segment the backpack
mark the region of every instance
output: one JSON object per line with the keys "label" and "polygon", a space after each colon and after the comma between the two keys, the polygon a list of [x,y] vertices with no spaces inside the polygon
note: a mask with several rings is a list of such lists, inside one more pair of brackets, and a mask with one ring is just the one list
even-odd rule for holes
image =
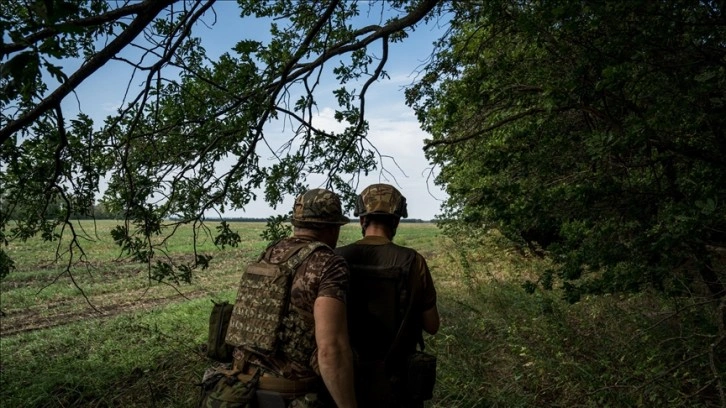
{"label": "backpack", "polygon": [[322,242],[309,242],[296,245],[289,249],[277,263],[270,262],[269,257],[269,247],[257,261],[249,264],[242,276],[239,285],[235,304],[233,308],[225,340],[227,344],[237,347],[241,347],[265,355],[272,355],[276,353],[279,346],[284,317],[289,313],[289,299],[292,280],[296,270],[305,259],[320,247],[328,247]]}
{"label": "backpack", "polygon": [[212,301],[214,304],[209,320],[209,329],[206,356],[220,362],[231,362],[233,357],[233,347],[226,343],[225,339],[230,319],[232,313],[233,305],[225,301],[219,303]]}
{"label": "backpack", "polygon": [[[406,405],[407,401],[423,401],[431,398],[435,381],[436,357],[423,352],[424,344],[419,320],[413,313],[414,295],[409,289],[411,266],[417,256],[414,250],[392,244],[382,246],[360,245],[355,244],[339,248],[335,251],[345,258],[351,271],[350,290],[347,306],[351,343],[357,355],[355,366],[356,394],[361,406],[385,407]],[[416,351],[417,345],[422,351]]]}
{"label": "backpack", "polygon": [[[410,271],[416,256],[415,251],[391,243],[387,245],[363,245],[353,244],[339,248],[335,251],[346,260],[350,270],[350,285],[347,304],[351,343],[362,360],[384,360],[389,353],[394,361],[389,361],[388,365],[401,366],[405,355],[412,353],[416,339],[412,338],[418,330],[416,319],[407,319],[414,295],[409,291]],[[395,342],[401,332],[400,342]],[[405,329],[400,329],[405,322]],[[391,346],[396,346],[391,353]]]}

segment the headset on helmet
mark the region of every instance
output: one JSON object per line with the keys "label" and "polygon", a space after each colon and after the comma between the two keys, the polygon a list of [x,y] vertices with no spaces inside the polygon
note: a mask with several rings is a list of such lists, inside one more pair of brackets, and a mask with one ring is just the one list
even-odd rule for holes
{"label": "headset on helmet", "polygon": [[393,186],[386,184],[374,184],[367,187],[359,194],[356,205],[354,216],[365,216],[369,214],[380,214],[391,215],[404,218],[408,218],[407,209],[406,198]]}

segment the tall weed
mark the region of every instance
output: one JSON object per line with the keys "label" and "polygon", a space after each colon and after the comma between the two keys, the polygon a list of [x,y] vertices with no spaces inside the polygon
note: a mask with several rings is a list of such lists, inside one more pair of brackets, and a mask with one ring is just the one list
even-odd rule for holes
{"label": "tall weed", "polygon": [[608,296],[588,297],[573,305],[565,302],[559,290],[527,292],[522,288],[523,277],[531,276],[538,268],[548,268],[546,261],[501,247],[496,237],[480,237],[474,245],[470,239],[448,242],[456,249],[434,261],[443,326],[440,333],[427,339],[427,345],[439,356],[439,373],[435,398],[429,405],[437,407],[519,407],[540,406],[615,407],[630,406],[721,407],[726,361],[720,353],[709,353],[718,316],[712,305],[692,298],[667,298],[655,293],[647,292],[626,296]]}

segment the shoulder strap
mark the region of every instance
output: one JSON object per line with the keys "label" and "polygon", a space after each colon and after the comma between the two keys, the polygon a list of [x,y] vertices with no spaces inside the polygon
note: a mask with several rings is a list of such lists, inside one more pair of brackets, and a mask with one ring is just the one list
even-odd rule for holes
{"label": "shoulder strap", "polygon": [[[409,305],[404,316],[402,321],[398,329],[396,336],[389,349],[384,359],[385,362],[388,362],[390,357],[394,354],[394,351],[398,348],[401,337],[405,327],[407,326],[410,318],[413,304],[412,299],[413,297],[409,295]],[[418,333],[417,343],[421,347],[421,351],[423,351],[425,346],[422,333]]]}
{"label": "shoulder strap", "polygon": [[[327,247],[327,245],[318,241],[313,241],[309,242],[305,242],[294,245],[285,252],[279,261],[273,264],[284,265],[294,269],[313,252],[320,247]],[[278,240],[268,245],[259,258],[258,262],[263,260],[270,263],[270,249],[282,240]]]}
{"label": "shoulder strap", "polygon": [[[402,335],[411,318],[411,314],[413,309],[414,297],[412,291],[409,291],[407,300],[408,302],[399,327],[395,337],[384,359],[387,362],[399,345]],[[424,350],[425,346],[423,335],[420,331],[417,335],[417,343],[422,351]],[[411,278],[411,272],[409,269],[404,275],[403,279],[405,280],[404,285],[408,285]]]}
{"label": "shoulder strap", "polygon": [[256,262],[260,262],[264,260],[269,261],[268,256],[269,250],[280,242],[286,238],[281,238],[268,243],[267,245],[263,251],[261,253],[257,259]]}
{"label": "shoulder strap", "polygon": [[[325,244],[318,241],[314,241],[312,242],[302,243],[291,248],[283,257],[279,264],[289,271],[294,275],[294,271],[299,267],[302,262],[306,259],[316,250],[323,247],[329,247]],[[302,309],[297,307],[288,301],[285,313],[288,313],[291,308],[300,314],[312,319],[312,315],[308,312]],[[288,279],[287,296],[289,296],[292,284],[292,276]]]}
{"label": "shoulder strap", "polygon": [[283,257],[279,264],[284,265],[291,270],[294,270],[317,249],[323,247],[329,247],[325,244],[318,241],[312,241],[314,242],[302,243],[291,248]]}

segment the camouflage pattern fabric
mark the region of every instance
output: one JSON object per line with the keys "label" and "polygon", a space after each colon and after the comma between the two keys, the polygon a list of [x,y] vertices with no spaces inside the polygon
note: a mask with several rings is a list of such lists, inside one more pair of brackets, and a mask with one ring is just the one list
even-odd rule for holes
{"label": "camouflage pattern fabric", "polygon": [[275,353],[280,339],[280,334],[287,309],[288,295],[292,278],[298,266],[312,253],[319,248],[328,246],[320,242],[307,242],[288,248],[282,257],[273,262],[264,256],[257,262],[248,265],[240,280],[237,297],[230,321],[226,339],[227,343],[236,346],[241,346],[264,354]]}
{"label": "camouflage pattern fabric", "polygon": [[220,303],[213,302],[214,304],[209,320],[209,325],[207,347],[207,357],[208,357],[220,362],[230,362],[232,359],[233,347],[225,342],[226,334],[233,308],[233,305],[225,301]]}
{"label": "camouflage pattern fabric", "polygon": [[393,215],[399,217],[407,218],[407,206],[405,197],[394,187],[388,184],[374,184],[365,188],[358,197],[354,214],[356,216],[364,216],[370,214],[376,214]]}
{"label": "camouflage pattern fabric", "polygon": [[314,323],[311,319],[303,317],[305,314],[298,310],[293,310],[282,320],[282,329],[280,333],[281,353],[291,360],[301,363],[309,361],[312,353],[316,347],[314,332]]}
{"label": "camouflage pattern fabric", "polygon": [[296,398],[292,400],[288,407],[291,408],[323,408],[326,406],[318,398],[317,394],[313,393],[310,393],[303,396]]}
{"label": "camouflage pattern fabric", "polygon": [[[269,280],[265,276],[253,274],[248,270],[240,282],[235,306],[227,333],[226,342],[236,346],[244,345],[261,351],[270,352],[274,350],[277,330],[286,299],[287,286],[284,276],[279,278],[277,282]],[[278,272],[281,276],[284,272]]]}
{"label": "camouflage pattern fabric", "polygon": [[[243,347],[237,347],[234,353],[235,365],[246,359],[250,363],[263,367],[269,372],[281,377],[293,379],[319,375],[314,331],[313,308],[315,300],[321,296],[334,298],[345,302],[349,279],[349,274],[347,266],[342,258],[334,254],[331,248],[320,248],[307,257],[297,269],[293,278],[290,293],[290,313],[283,318],[283,327],[279,337],[280,343],[277,355],[268,356],[248,353]],[[313,241],[306,237],[290,237],[269,248],[265,256],[272,262],[278,262],[291,247]]]}
{"label": "camouflage pattern fabric", "polygon": [[316,224],[343,225],[348,223],[349,219],[342,214],[342,209],[341,202],[338,196],[331,191],[324,189],[312,189],[297,197],[293,206],[292,225],[299,227],[303,227]]}
{"label": "camouflage pattern fabric", "polygon": [[202,383],[202,396],[199,406],[203,408],[250,408],[255,406],[254,399],[258,384],[258,376],[254,376],[249,382],[241,382],[234,376],[229,376],[224,374],[225,367],[215,367],[206,369]]}

